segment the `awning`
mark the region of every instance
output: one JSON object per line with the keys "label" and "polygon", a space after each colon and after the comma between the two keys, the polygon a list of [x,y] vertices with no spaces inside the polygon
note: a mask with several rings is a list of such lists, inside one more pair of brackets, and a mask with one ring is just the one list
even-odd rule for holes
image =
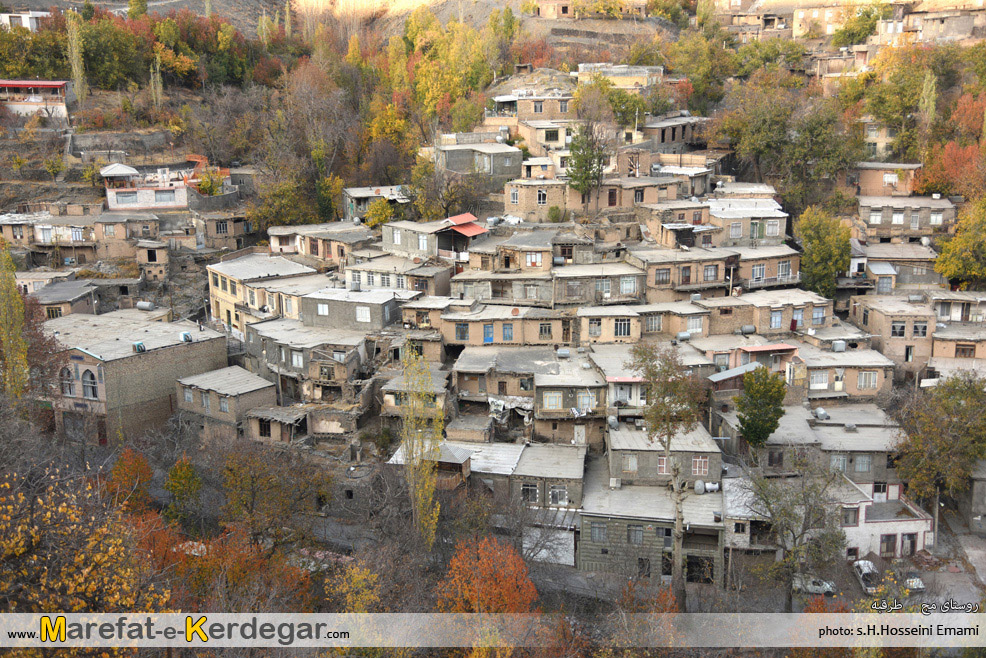
{"label": "awning", "polygon": [[460,225],[476,221],[478,218],[470,213],[464,213],[458,215],[447,218],[447,222],[448,221],[455,225]]}
{"label": "awning", "polygon": [[67,81],[52,81],[30,80],[0,80],[0,87],[17,88],[60,88],[67,86]]}
{"label": "awning", "polygon": [[777,351],[796,350],[798,347],[782,343],[780,344],[775,344],[752,346],[740,346],[740,350],[747,352],[764,352]]}
{"label": "awning", "polygon": [[468,223],[460,225],[454,226],[451,229],[457,232],[468,237],[478,236],[489,231],[485,228],[473,223]]}

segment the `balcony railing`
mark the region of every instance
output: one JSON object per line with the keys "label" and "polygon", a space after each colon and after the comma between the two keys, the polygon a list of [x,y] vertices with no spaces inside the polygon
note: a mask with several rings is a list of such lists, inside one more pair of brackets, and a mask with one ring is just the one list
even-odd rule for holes
{"label": "balcony railing", "polygon": [[452,260],[456,262],[469,262],[469,252],[457,252],[450,250],[438,249],[438,257]]}
{"label": "balcony railing", "polygon": [[757,278],[745,280],[742,280],[741,285],[747,289],[752,289],[775,286],[784,285],[796,284],[800,282],[800,272],[792,274],[781,276]]}

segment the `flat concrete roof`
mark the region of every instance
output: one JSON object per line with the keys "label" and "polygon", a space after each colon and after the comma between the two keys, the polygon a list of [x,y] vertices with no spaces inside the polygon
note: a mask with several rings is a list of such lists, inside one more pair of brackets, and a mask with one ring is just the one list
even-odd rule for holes
{"label": "flat concrete roof", "polygon": [[53,335],[61,346],[67,349],[79,349],[103,361],[109,361],[139,355],[134,350],[134,343],[142,342],[146,352],[180,345],[186,342],[182,338],[183,332],[190,334],[192,343],[225,338],[224,334],[200,326],[193,322],[184,321],[169,323],[150,320],[141,321],[129,315],[122,317],[112,312],[99,315],[73,314],[45,321],[45,331]]}
{"label": "flat concrete roof", "polygon": [[584,473],[586,450],[586,446],[551,445],[532,444],[525,447],[513,474],[514,476],[582,480]]}
{"label": "flat concrete roof", "polygon": [[231,260],[209,265],[207,269],[220,274],[238,280],[247,280],[279,276],[285,276],[316,273],[315,269],[298,263],[278,255],[253,253]]}

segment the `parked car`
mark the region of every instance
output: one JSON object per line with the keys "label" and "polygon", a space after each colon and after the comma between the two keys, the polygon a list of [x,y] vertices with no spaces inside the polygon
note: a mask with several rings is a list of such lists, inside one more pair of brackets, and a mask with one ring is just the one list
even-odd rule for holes
{"label": "parked car", "polygon": [[926,587],[919,573],[914,571],[910,571],[905,574],[904,583],[905,586],[910,593],[921,593],[925,591]]}
{"label": "parked car", "polygon": [[881,580],[880,575],[873,563],[868,560],[859,560],[852,563],[853,571],[857,578],[865,594],[870,595],[876,594],[878,588]]}
{"label": "parked car", "polygon": [[835,582],[827,581],[810,574],[805,574],[801,575],[795,575],[792,582],[792,591],[798,593],[803,593],[813,595],[835,596],[836,590]]}

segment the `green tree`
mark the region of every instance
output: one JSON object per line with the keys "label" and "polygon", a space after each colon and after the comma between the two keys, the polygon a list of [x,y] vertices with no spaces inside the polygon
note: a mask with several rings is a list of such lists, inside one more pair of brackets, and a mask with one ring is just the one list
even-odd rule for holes
{"label": "green tree", "polygon": [[876,33],[878,21],[891,17],[891,7],[883,3],[877,3],[869,6],[858,7],[852,15],[844,21],[843,26],[833,33],[832,45],[838,48],[863,43],[870,36]]}
{"label": "green tree", "polygon": [[802,286],[828,298],[834,298],[836,287],[836,279],[848,270],[851,255],[850,242],[850,230],[835,217],[815,207],[809,207],[800,217],[795,227],[795,235],[800,242],[803,249],[800,268]]}
{"label": "green tree", "polygon": [[128,17],[131,19],[136,19],[146,14],[148,9],[147,0],[129,0],[128,7]]}
{"label": "green tree", "polygon": [[71,68],[74,90],[79,103],[83,104],[88,94],[88,90],[83,61],[83,47],[81,31],[82,18],[76,11],[71,11],[66,14],[67,56]]}
{"label": "green tree", "polygon": [[758,367],[743,375],[743,392],[735,398],[741,433],[744,440],[754,449],[753,454],[757,455],[757,449],[761,448],[779,425],[779,420],[785,413],[783,403],[786,392],[786,384],[780,373],[771,373],[767,367]]}
{"label": "green tree", "polygon": [[978,288],[986,283],[986,251],[983,247],[986,243],[986,199],[980,199],[964,209],[960,215],[955,236],[944,244],[935,263],[935,271],[948,279],[959,282],[965,287],[972,286]]}
{"label": "green tree", "polygon": [[686,76],[694,91],[688,100],[690,107],[703,113],[711,106],[722,100],[725,92],[725,81],[736,72],[737,60],[734,50],[724,47],[724,42],[729,42],[729,36],[724,32],[716,31],[711,35],[699,30],[685,30],[678,39],[668,47],[667,56],[668,64],[674,73]]}
{"label": "green tree", "polygon": [[637,344],[631,349],[629,366],[641,379],[646,401],[643,415],[646,424],[648,441],[661,443],[666,464],[670,464],[670,487],[675,509],[675,524],[673,532],[672,591],[679,608],[684,611],[686,600],[683,543],[685,531],[683,507],[687,486],[681,460],[672,456],[672,444],[676,436],[692,431],[698,423],[705,395],[702,383],[685,368],[677,351],[670,347],[659,347],[652,344]]}
{"label": "green tree", "polygon": [[15,274],[16,268],[7,243],[0,239],[0,375],[2,379],[3,393],[10,399],[19,399],[29,385],[28,344],[24,337],[25,319],[25,307],[24,300],[16,284]]}
{"label": "green tree", "polygon": [[986,455],[986,381],[977,375],[965,374],[941,380],[931,391],[918,393],[899,412],[900,432],[897,447],[897,471],[902,481],[907,482],[908,493],[917,498],[934,499],[935,528],[938,528],[939,497],[943,494],[954,496],[968,490],[972,468]]}
{"label": "green tree", "polygon": [[58,174],[65,170],[65,164],[63,159],[60,154],[56,154],[42,160],[42,166],[47,173],[51,176],[53,181],[57,179]]}
{"label": "green tree", "polygon": [[182,456],[169,470],[164,486],[171,496],[171,500],[165,512],[165,516],[170,520],[178,522],[185,522],[198,510],[199,498],[203,483],[194,466],[186,455]]}
{"label": "green tree", "polygon": [[583,196],[584,212],[588,215],[589,200],[594,190],[598,190],[602,183],[605,160],[605,151],[593,124],[589,122],[584,122],[578,128],[572,140],[567,170],[569,178],[569,186]]}

